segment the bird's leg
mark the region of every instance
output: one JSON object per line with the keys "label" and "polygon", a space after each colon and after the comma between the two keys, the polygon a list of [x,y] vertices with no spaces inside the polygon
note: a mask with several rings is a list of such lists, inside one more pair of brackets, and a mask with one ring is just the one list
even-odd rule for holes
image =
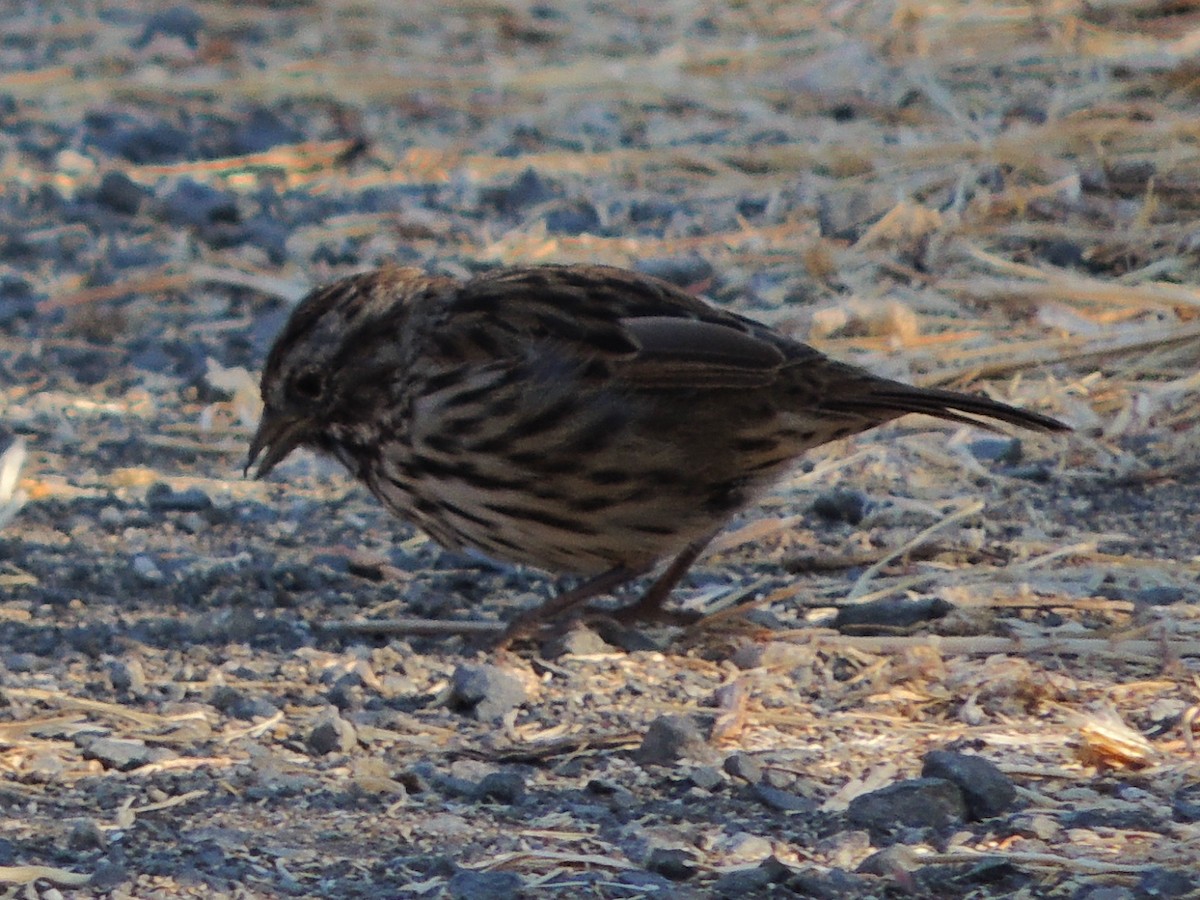
{"label": "bird's leg", "polygon": [[614,616],[620,621],[627,623],[645,620],[663,620],[677,622],[688,617],[680,615],[669,615],[662,608],[663,603],[711,541],[717,532],[713,532],[689,544],[671,563],[667,568],[645,591],[640,599],[618,610]]}
{"label": "bird's leg", "polygon": [[532,631],[538,624],[561,615],[599,595],[608,593],[644,573],[647,568],[635,569],[623,566],[617,566],[583,582],[572,589],[568,590],[525,612],[512,621],[501,637],[498,648],[506,647],[511,641]]}

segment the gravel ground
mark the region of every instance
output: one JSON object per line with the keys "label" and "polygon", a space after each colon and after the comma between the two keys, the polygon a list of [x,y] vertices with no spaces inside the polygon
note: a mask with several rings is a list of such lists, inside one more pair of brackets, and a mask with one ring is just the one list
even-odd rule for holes
{"label": "gravel ground", "polygon": [[[0,879],[22,897],[1176,897],[1200,893],[1200,772],[1190,748],[1200,650],[1196,385],[1194,150],[1174,119],[1195,104],[1195,73],[1176,43],[1192,21],[1130,6],[1078,8],[1046,22],[982,5],[960,10],[768,3],[402,4],[330,2],[181,4],[65,2],[0,4],[0,448],[23,441],[0,465],[0,720]],[[911,420],[813,453],[772,498],[734,523],[677,594],[679,603],[709,615],[696,629],[623,629],[599,616],[500,655],[469,624],[500,622],[555,592],[548,576],[447,553],[388,516],[332,464],[300,453],[263,484],[241,477],[262,359],[295,300],[311,285],[388,259],[459,275],[501,263],[586,260],[639,266],[890,375],[964,385],[1068,418],[1075,435],[1016,439]],[[411,619],[450,623],[445,634],[418,634]]]}

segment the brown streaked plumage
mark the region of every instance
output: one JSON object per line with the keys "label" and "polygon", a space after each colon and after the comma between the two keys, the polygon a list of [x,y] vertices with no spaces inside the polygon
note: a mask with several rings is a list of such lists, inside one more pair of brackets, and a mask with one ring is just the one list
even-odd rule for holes
{"label": "brown streaked plumage", "polygon": [[264,412],[247,463],[262,477],[301,445],[335,456],[391,510],[450,548],[474,547],[491,557],[594,578],[543,608],[551,613],[644,574],[665,558],[676,559],[636,609],[654,612],[714,533],[769,486],[807,449],[916,411],[960,423],[991,419],[1047,432],[1068,428],[1057,420],[975,395],[913,387],[834,360],[751,319],[718,309],[661,280],[614,268],[586,265],[507,268],[462,281],[395,266],[343,279],[312,293],[300,303],[269,354],[262,378]]}

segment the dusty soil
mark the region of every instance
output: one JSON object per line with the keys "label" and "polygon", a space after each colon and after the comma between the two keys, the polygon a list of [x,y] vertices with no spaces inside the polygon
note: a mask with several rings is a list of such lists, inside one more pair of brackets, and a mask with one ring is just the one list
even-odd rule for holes
{"label": "dusty soil", "polygon": [[[0,10],[0,450],[21,440],[0,471],[0,878],[19,896],[221,897],[1186,896],[1200,892],[1200,770],[1192,752],[1200,626],[1197,273],[1194,12],[1135,4],[1014,8],[738,3],[395,4],[327,2],[276,4],[12,3]],[[594,260],[649,270],[884,373],[982,391],[1061,416],[1078,427],[1069,437],[1005,437],[913,419],[813,453],[768,501],[733,523],[675,598],[707,617],[690,629],[620,627],[600,616],[495,654],[487,629],[555,592],[551,577],[447,553],[391,518],[331,463],[299,454],[263,484],[241,477],[262,359],[293,303],[310,285],[389,259],[457,275],[512,262]]]}

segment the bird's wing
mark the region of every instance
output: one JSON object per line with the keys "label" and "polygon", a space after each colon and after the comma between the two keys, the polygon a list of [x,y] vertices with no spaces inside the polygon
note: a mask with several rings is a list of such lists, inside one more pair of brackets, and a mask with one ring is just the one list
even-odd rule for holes
{"label": "bird's wing", "polygon": [[659,279],[602,266],[542,266],[506,270],[461,284],[450,303],[450,318],[456,328],[506,336],[512,350],[527,353],[541,345],[558,354],[565,345],[580,358],[607,361],[612,375],[634,388],[747,388],[771,384],[783,365],[805,350],[818,357],[819,353],[771,334],[762,326],[716,308]]}

